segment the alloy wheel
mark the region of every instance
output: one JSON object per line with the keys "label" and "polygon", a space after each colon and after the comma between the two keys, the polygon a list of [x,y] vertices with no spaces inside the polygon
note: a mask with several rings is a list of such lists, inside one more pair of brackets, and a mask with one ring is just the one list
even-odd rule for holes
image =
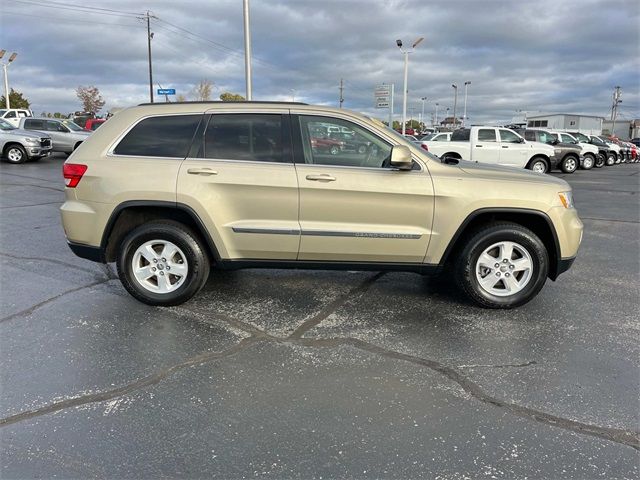
{"label": "alloy wheel", "polygon": [[135,252],[132,259],[132,270],[133,276],[139,285],[151,292],[162,294],[173,292],[182,286],[188,275],[189,268],[185,254],[181,249],[171,242],[164,240],[153,240],[143,243]]}
{"label": "alloy wheel", "polygon": [[477,282],[483,290],[494,296],[505,297],[513,295],[523,290],[533,277],[533,261],[530,253],[520,244],[508,241],[502,241],[491,245],[483,251],[476,262],[475,270]]}

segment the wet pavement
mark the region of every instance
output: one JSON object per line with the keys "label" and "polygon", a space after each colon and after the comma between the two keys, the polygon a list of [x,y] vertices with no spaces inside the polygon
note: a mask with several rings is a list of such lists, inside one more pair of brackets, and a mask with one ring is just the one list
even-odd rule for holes
{"label": "wet pavement", "polygon": [[252,270],[213,273],[203,292],[183,306],[166,309],[145,306],[127,295],[110,268],[74,257],[66,245],[57,212],[62,200],[61,157],[23,165],[0,164],[0,360],[0,434],[2,478],[62,477],[373,478],[463,479],[468,478],[637,478],[640,474],[640,322],[639,305],[640,245],[639,163],[561,175],[572,184],[577,207],[586,227],[582,248],[572,269],[554,282],[549,281],[536,299],[513,312],[483,310],[469,304],[447,281],[401,273]]}

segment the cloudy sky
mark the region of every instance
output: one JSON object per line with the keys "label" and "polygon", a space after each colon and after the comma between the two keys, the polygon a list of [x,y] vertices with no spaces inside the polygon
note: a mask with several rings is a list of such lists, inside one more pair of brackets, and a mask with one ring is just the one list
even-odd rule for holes
{"label": "cloudy sky", "polygon": [[[425,39],[410,57],[409,82],[409,110],[421,111],[421,97],[426,97],[425,114],[429,119],[438,102],[440,119],[448,106],[453,111],[453,82],[459,85],[458,113],[462,113],[463,82],[471,81],[468,92],[468,117],[473,123],[510,120],[517,110],[580,113],[608,116],[614,85],[622,86],[621,118],[640,118],[640,3],[636,0],[499,0],[415,0],[411,1],[353,0],[251,0],[254,99],[299,101],[337,105],[339,79],[344,78],[344,107],[387,118],[385,111],[373,109],[373,88],[379,83],[396,83],[396,114],[400,112],[404,60],[394,41],[401,38],[406,46],[422,35]],[[146,25],[135,17],[149,10],[152,14],[154,82],[191,98],[195,84],[205,78],[214,83],[214,97],[226,90],[244,94],[243,28],[242,0],[137,0],[0,0],[0,48],[20,54],[9,70],[11,86],[27,95],[35,112],[68,112],[81,109],[74,90],[79,85],[97,85],[107,102],[105,110],[148,101]]]}

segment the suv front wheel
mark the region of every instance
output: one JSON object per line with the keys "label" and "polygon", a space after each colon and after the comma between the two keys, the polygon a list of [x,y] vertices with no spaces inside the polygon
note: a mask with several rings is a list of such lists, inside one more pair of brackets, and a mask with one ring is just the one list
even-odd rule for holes
{"label": "suv front wheel", "polygon": [[177,222],[167,220],[147,223],[136,228],[124,238],[120,246],[116,260],[119,278],[128,292],[137,299],[150,305],[159,306],[171,306],[186,302],[204,286],[209,276],[210,263],[204,246],[197,236],[186,226]]}
{"label": "suv front wheel", "polygon": [[462,249],[456,260],[454,271],[457,284],[468,294],[471,299],[483,307],[504,309],[517,307],[530,301],[541,289],[545,283],[549,268],[548,252],[539,237],[530,230],[518,224],[501,223],[491,225],[475,232]]}

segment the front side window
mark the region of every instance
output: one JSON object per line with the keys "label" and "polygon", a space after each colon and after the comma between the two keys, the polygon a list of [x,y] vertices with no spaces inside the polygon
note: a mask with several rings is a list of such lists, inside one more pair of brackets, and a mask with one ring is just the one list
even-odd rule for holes
{"label": "front side window", "polygon": [[496,142],[496,137],[495,130],[493,129],[479,129],[478,134],[478,141],[483,142]]}
{"label": "front side window", "polygon": [[[374,168],[385,168],[389,167],[392,146],[382,139],[365,129],[348,121],[341,119],[317,116],[299,116],[304,155],[304,163],[311,164]],[[340,131],[346,134],[337,138],[328,132]]]}
{"label": "front side window", "polygon": [[204,148],[204,158],[214,159],[271,162],[283,162],[283,128],[282,115],[278,114],[213,114],[210,119],[205,133]]}
{"label": "front side window", "polygon": [[576,143],[576,139],[571,136],[567,134],[561,134],[561,136],[562,142],[567,143]]}
{"label": "front side window", "polygon": [[501,129],[500,134],[501,142],[506,143],[520,143],[521,141],[519,136],[513,132],[506,130]]}
{"label": "front side window", "polygon": [[84,130],[77,124],[70,120],[63,120],[62,123],[65,126],[69,129],[73,131],[80,131]]}
{"label": "front side window", "polygon": [[45,122],[46,121],[40,120],[32,119],[28,119],[24,121],[24,128],[27,129],[31,129],[44,130],[46,129]]}
{"label": "front side window", "polygon": [[113,153],[118,155],[179,158],[185,158],[202,115],[179,115],[161,116],[145,118],[134,126],[125,136],[114,149]]}
{"label": "front side window", "polygon": [[5,116],[4,118],[16,118],[16,112],[14,111],[9,111]]}
{"label": "front side window", "polygon": [[56,121],[47,120],[45,123],[47,132],[48,131],[61,132],[68,132],[64,125]]}
{"label": "front side window", "polygon": [[28,116],[26,111],[18,111],[18,117],[23,118],[27,117]]}

